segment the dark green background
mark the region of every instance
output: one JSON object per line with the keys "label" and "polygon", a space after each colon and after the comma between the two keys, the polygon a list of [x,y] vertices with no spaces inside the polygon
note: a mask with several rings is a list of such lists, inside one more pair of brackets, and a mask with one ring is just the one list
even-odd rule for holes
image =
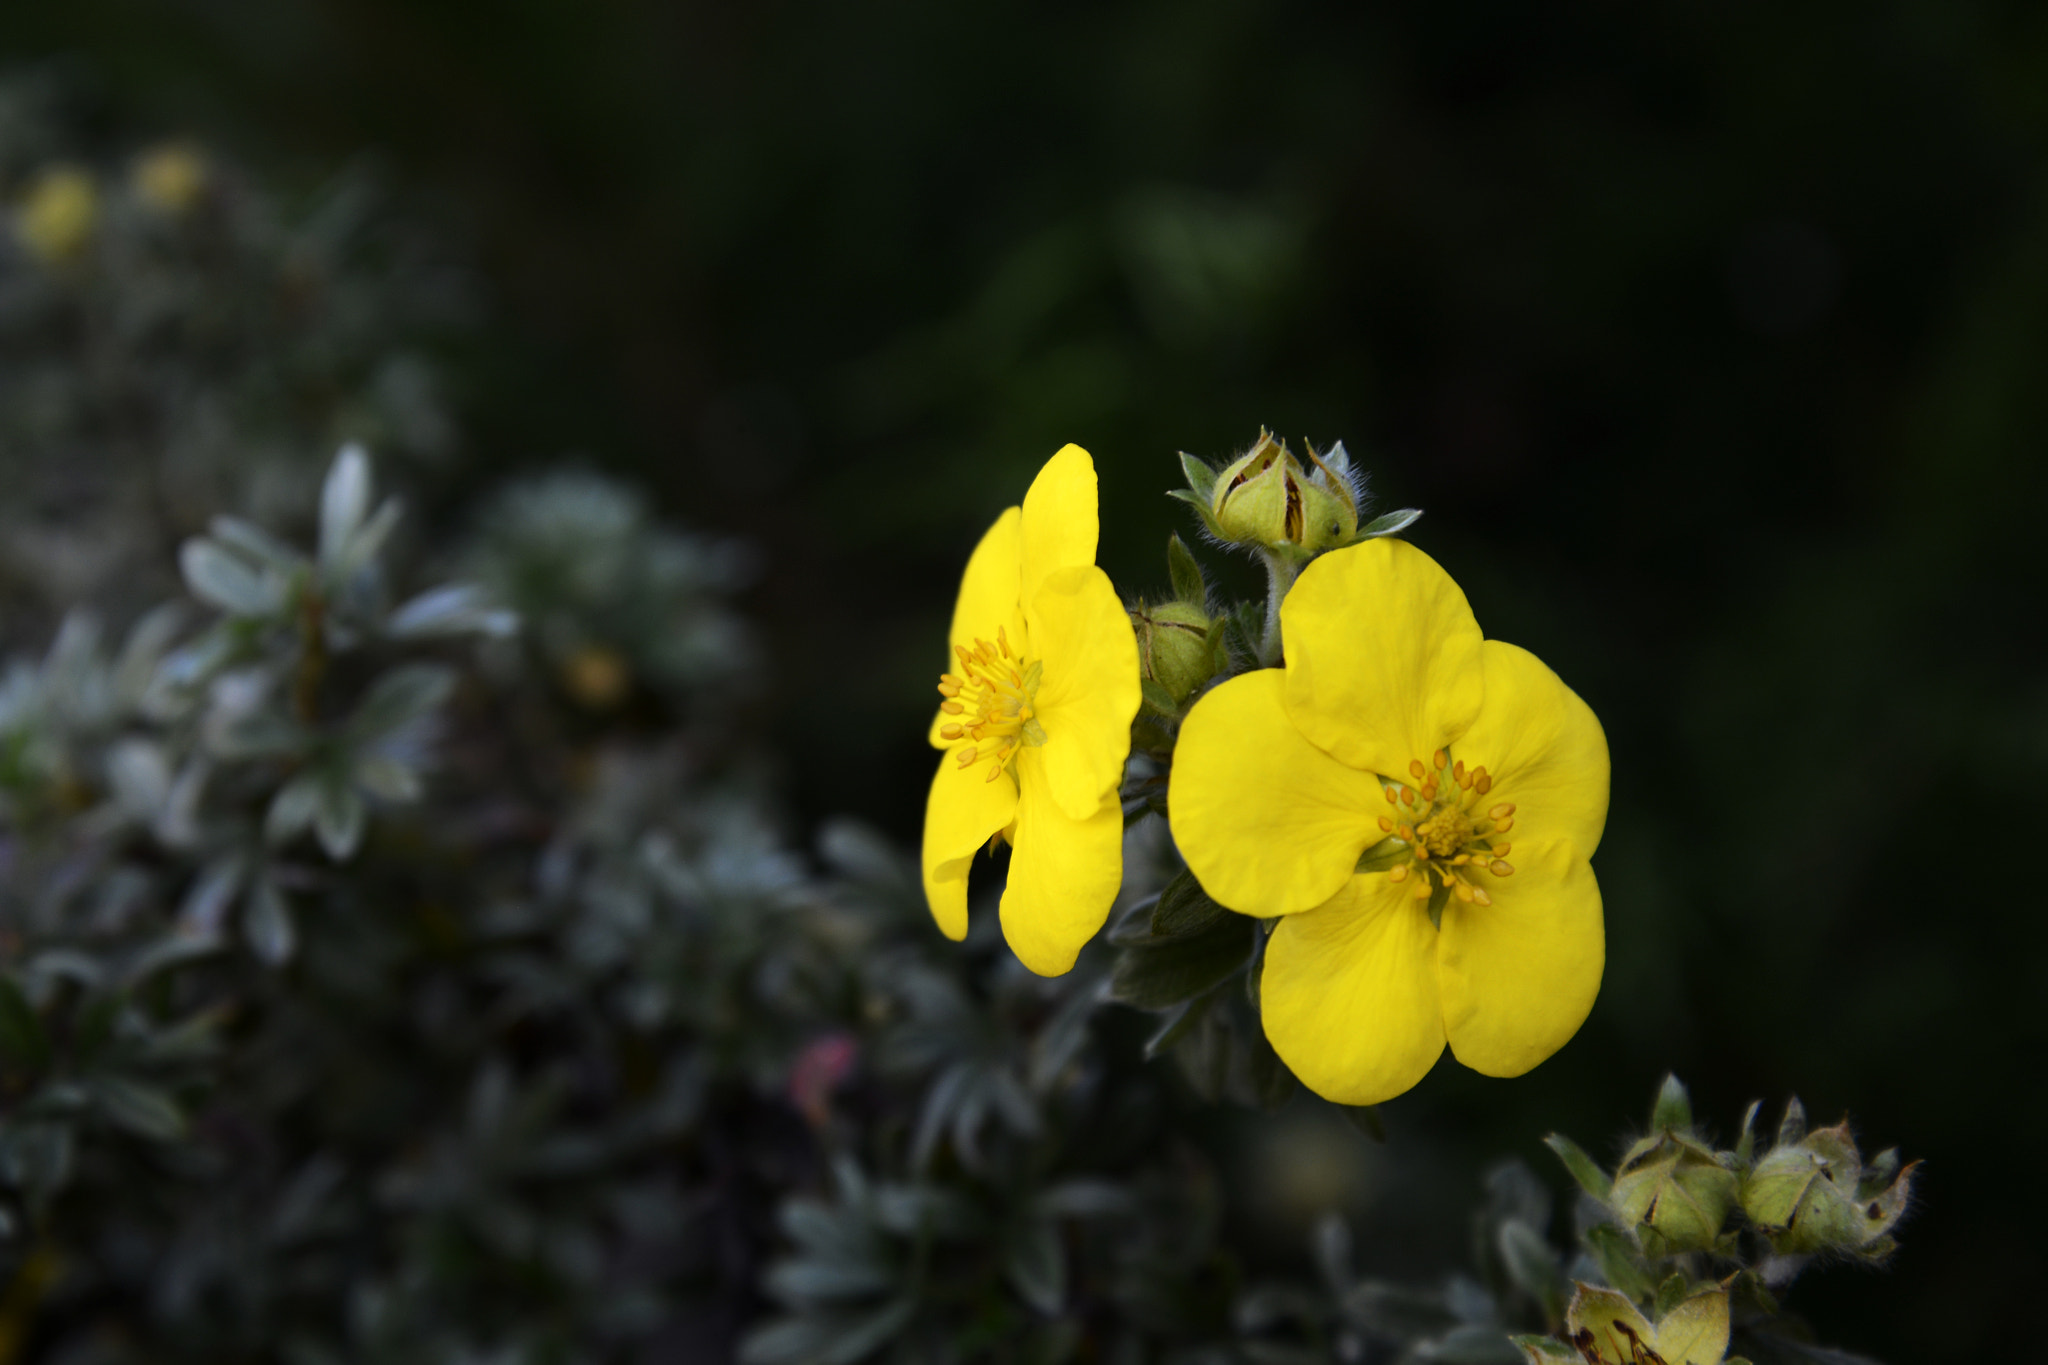
{"label": "dark green background", "polygon": [[545,3],[540,0],[75,0],[8,11],[0,44],[9,59],[62,58],[99,91],[111,137],[190,131],[300,185],[365,151],[383,159],[407,208],[477,254],[496,303],[485,333],[448,341],[470,431],[467,483],[573,451],[647,481],[675,517],[755,539],[770,566],[753,599],[780,666],[769,708],[800,813],[854,810],[913,840],[931,755],[920,739],[943,620],[966,548],[1061,441],[1088,445],[1103,476],[1103,562],[1126,592],[1160,584],[1177,448],[1218,457],[1268,423],[1290,436],[1347,440],[1386,503],[1428,509],[1413,538],[1463,582],[1487,633],[1532,647],[1588,699],[1610,729],[1616,804],[1597,864],[1608,901],[1610,968],[1594,1019],[1562,1055],[1520,1082],[1481,1082],[1449,1064],[1389,1112],[1397,1144],[1428,1145],[1454,1209],[1481,1161],[1559,1125],[1590,1142],[1634,1118],[1667,1065],[1730,1127],[1748,1098],[1800,1092],[1824,1119],[1851,1108],[1869,1140],[1927,1158],[1922,1203],[1892,1270],[1816,1277],[1797,1296],[1832,1338],[1896,1361],[2018,1358],[2040,1280],[2042,1003],[2048,996],[2039,797],[2048,762],[2040,519],[2048,360],[2048,9],[2022,3],[1270,5]]}

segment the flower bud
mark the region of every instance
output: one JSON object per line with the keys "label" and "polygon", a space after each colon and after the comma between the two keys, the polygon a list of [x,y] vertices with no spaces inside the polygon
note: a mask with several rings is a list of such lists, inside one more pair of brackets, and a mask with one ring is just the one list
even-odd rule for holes
{"label": "flower bud", "polygon": [[198,150],[187,144],[171,143],[152,148],[135,163],[131,178],[131,185],[138,199],[154,210],[175,217],[190,210],[206,188],[210,173],[205,158]]}
{"label": "flower bud", "polygon": [[45,171],[31,184],[20,208],[16,225],[17,236],[27,251],[45,264],[62,264],[80,256],[96,228],[99,215],[99,192],[91,174],[79,168],[59,166]]}
{"label": "flower bud", "polygon": [[1625,1226],[1634,1228],[1646,1251],[1653,1256],[1714,1249],[1738,1194],[1738,1175],[1708,1146],[1684,1131],[1665,1130],[1638,1141],[1623,1158],[1613,1182],[1611,1204]]}
{"label": "flower bud", "polygon": [[1151,606],[1142,602],[1130,613],[1138,641],[1142,677],[1163,687],[1176,706],[1225,667],[1221,619],[1211,617],[1202,605],[1184,600]]}
{"label": "flower bud", "polygon": [[1780,1255],[1834,1250],[1873,1260],[1886,1256],[1895,1246],[1888,1234],[1906,1211],[1915,1164],[1898,1171],[1896,1157],[1884,1153],[1866,1169],[1846,1124],[1812,1131],[1796,1142],[1780,1142],[1755,1163],[1743,1182],[1740,1197],[1743,1210]]}
{"label": "flower bud", "polygon": [[1253,449],[1220,472],[1215,479],[1209,507],[1216,530],[1224,540],[1274,549],[1289,548],[1314,554],[1349,543],[1357,535],[1357,500],[1348,480],[1309,449],[1313,473],[1305,469],[1282,441],[1263,430]]}

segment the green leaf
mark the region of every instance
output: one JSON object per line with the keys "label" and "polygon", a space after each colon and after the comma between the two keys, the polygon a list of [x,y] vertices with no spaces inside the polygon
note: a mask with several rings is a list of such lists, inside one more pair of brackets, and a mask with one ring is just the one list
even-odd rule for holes
{"label": "green leaf", "polygon": [[1545,1144],[1554,1152],[1580,1186],[1596,1200],[1606,1202],[1612,1194],[1612,1179],[1588,1154],[1569,1138],[1559,1134],[1552,1134],[1544,1139]]}
{"label": "green leaf", "polygon": [[1065,1251],[1055,1223],[1048,1219],[1028,1218],[1013,1227],[1007,1244],[1004,1268],[1006,1277],[1026,1303],[1049,1317],[1059,1312],[1066,1298],[1067,1265]]}
{"label": "green leaf", "polygon": [[1236,914],[1224,914],[1196,932],[1174,938],[1126,947],[1112,973],[1109,998],[1140,1008],[1158,1010],[1189,1000],[1216,986],[1246,964],[1253,950],[1256,920]]}
{"label": "green leaf", "polygon": [[1754,1126],[1761,1107],[1761,1101],[1753,1101],[1745,1112],[1734,1153],[1738,1166],[1747,1166],[1754,1158],[1755,1135]]}
{"label": "green leaf", "polygon": [[249,568],[247,562],[206,537],[193,537],[182,544],[178,560],[189,591],[201,601],[237,618],[265,618],[282,610],[286,596],[284,579]]}
{"label": "green leaf", "polygon": [[1221,540],[1221,531],[1212,511],[1208,500],[1186,489],[1169,490],[1167,496],[1186,502],[1195,509],[1206,530]]}
{"label": "green leaf", "polygon": [[1443,913],[1451,896],[1450,884],[1437,884],[1432,888],[1427,905],[1427,911],[1433,927],[1440,929]]}
{"label": "green leaf", "polygon": [[50,1054],[49,1043],[40,1020],[11,975],[0,974],[0,1052],[9,1062],[33,1070],[39,1070],[48,1064]]}
{"label": "green leaf", "polygon": [[1418,520],[1422,514],[1421,509],[1402,509],[1381,515],[1359,529],[1356,539],[1361,540],[1397,534]]}
{"label": "green leaf", "polygon": [[1162,889],[1149,917],[1149,927],[1154,938],[1174,937],[1198,931],[1230,912],[1210,898],[1190,870],[1183,870]]}
{"label": "green leaf", "polygon": [[1349,1123],[1360,1132],[1376,1143],[1383,1144],[1388,1140],[1388,1131],[1383,1117],[1376,1106],[1339,1106],[1340,1111]]}
{"label": "green leaf", "polygon": [[1796,1096],[1789,1100],[1780,1125],[1776,1141],[1779,1146],[1796,1144],[1805,1137],[1807,1121],[1803,1106]]}
{"label": "green leaf", "polygon": [[1218,998],[1217,993],[1212,992],[1197,997],[1174,1009],[1146,1043],[1143,1056],[1148,1060],[1175,1046],[1193,1030]]}
{"label": "green leaf", "polygon": [[274,968],[289,961],[295,950],[296,934],[290,907],[271,878],[264,876],[257,879],[245,904],[242,925],[245,939],[258,958]]}
{"label": "green leaf", "polygon": [[1585,1231],[1582,1239],[1607,1282],[1632,1298],[1648,1298],[1654,1291],[1655,1283],[1636,1248],[1624,1232],[1610,1224],[1601,1223]]}
{"label": "green leaf", "polygon": [[1193,493],[1206,505],[1213,500],[1213,493],[1218,471],[1205,461],[1185,452],[1179,452],[1179,458],[1184,475],[1187,480],[1187,491]]}
{"label": "green leaf", "polygon": [[1653,1310],[1656,1316],[1661,1318],[1673,1311],[1684,1299],[1690,1286],[1689,1278],[1684,1273],[1674,1273],[1665,1279],[1658,1287],[1655,1297]]}
{"label": "green leaf", "polygon": [[1354,871],[1362,873],[1386,871],[1409,860],[1412,855],[1410,846],[1396,836],[1389,835],[1370,846],[1360,855]]}
{"label": "green leaf", "polygon": [[155,1141],[173,1141],[185,1135],[185,1121],[181,1110],[171,1097],[155,1087],[118,1077],[102,1077],[93,1082],[91,1088],[102,1112],[112,1122],[138,1136]]}
{"label": "green leaf", "polygon": [[1501,1224],[1498,1234],[1498,1249],[1509,1278],[1542,1308],[1546,1321],[1557,1321],[1565,1306],[1567,1283],[1557,1255],[1538,1231],[1519,1218],[1509,1218]]}
{"label": "green leaf", "polygon": [[1176,597],[1183,601],[1199,605],[1206,603],[1207,587],[1201,567],[1177,533],[1169,536],[1167,554],[1170,577]]}
{"label": "green leaf", "polygon": [[1654,1103],[1650,1123],[1651,1132],[1666,1131],[1690,1133],[1693,1125],[1693,1114],[1687,1090],[1674,1074],[1667,1074]]}

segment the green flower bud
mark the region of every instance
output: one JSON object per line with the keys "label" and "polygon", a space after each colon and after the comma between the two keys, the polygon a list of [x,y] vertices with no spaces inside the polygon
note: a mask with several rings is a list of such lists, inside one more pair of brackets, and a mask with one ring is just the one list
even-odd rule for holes
{"label": "green flower bud", "polygon": [[1150,607],[1141,601],[1131,614],[1139,649],[1142,678],[1163,688],[1176,707],[1226,666],[1221,618],[1212,618],[1204,607],[1194,602],[1176,601]]}
{"label": "green flower bud", "polygon": [[1745,1213],[1781,1255],[1834,1250],[1873,1260],[1884,1258],[1895,1245],[1889,1233],[1905,1213],[1916,1163],[1899,1171],[1895,1154],[1883,1153],[1866,1168],[1846,1124],[1807,1133],[1797,1141],[1779,1143],[1755,1163],[1742,1184],[1740,1199]]}
{"label": "green flower bud", "polygon": [[1314,472],[1305,469],[1282,441],[1263,430],[1254,448],[1215,476],[1209,509],[1215,530],[1227,542],[1318,553],[1350,543],[1359,531],[1357,498],[1347,478],[1327,464],[1311,446],[1308,453]]}
{"label": "green flower bud", "polygon": [[1738,1197],[1739,1177],[1712,1149],[1686,1132],[1667,1130],[1642,1139],[1624,1156],[1613,1182],[1611,1204],[1625,1226],[1634,1228],[1646,1252],[1654,1256],[1715,1248],[1725,1222]]}

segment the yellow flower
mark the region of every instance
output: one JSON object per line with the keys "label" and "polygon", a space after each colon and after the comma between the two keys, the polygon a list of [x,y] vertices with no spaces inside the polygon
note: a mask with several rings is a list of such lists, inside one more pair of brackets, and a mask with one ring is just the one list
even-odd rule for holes
{"label": "yellow flower", "polygon": [[1006,938],[1025,966],[1043,975],[1063,974],[1106,918],[1121,881],[1122,814],[1118,791],[1140,693],[1136,644],[1129,618],[1107,576],[1094,565],[1097,536],[1096,475],[1088,452],[1068,444],[1041,469],[1020,507],[1008,508],[985,535],[968,561],[949,633],[954,667],[938,683],[943,702],[929,732],[932,745],[945,751],[929,794],[922,857],[926,894],[939,928],[955,941],[966,936],[968,871],[975,854],[998,835],[1015,846],[999,914]]}
{"label": "yellow flower", "polygon": [[1252,672],[1220,685],[1193,708],[1179,737],[1168,797],[1172,832],[1192,871],[1215,900],[1244,914],[1281,918],[1268,943],[1260,990],[1265,1032],[1280,1056],[1313,1091],[1343,1104],[1375,1104],[1408,1090],[1430,1070],[1446,1043],[1463,1064],[1495,1077],[1521,1075],[1564,1045],[1589,1013],[1604,969],[1600,892],[1588,863],[1604,828],[1610,771],[1604,734],[1592,711],[1531,653],[1482,636],[1459,587],[1425,554],[1402,541],[1376,540],[1323,556],[1305,570],[1281,606],[1286,667]]}
{"label": "yellow flower", "polygon": [[209,169],[203,154],[189,144],[169,143],[150,149],[135,163],[130,181],[138,198],[153,209],[175,216],[186,212],[197,202],[207,186]]}
{"label": "yellow flower", "polygon": [[60,166],[45,171],[31,184],[21,205],[15,228],[19,239],[35,257],[47,263],[64,263],[82,254],[94,231],[99,217],[99,191],[90,173],[76,167]]}

